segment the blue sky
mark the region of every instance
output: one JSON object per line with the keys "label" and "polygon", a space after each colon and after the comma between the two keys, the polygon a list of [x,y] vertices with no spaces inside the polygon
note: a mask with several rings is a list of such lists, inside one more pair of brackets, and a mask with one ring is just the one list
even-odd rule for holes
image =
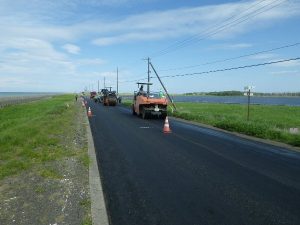
{"label": "blue sky", "polygon": [[[149,57],[159,74],[163,76],[200,72],[281,60],[300,57],[300,44],[291,47],[218,63],[210,63],[218,60],[222,60],[276,48],[300,42],[300,0],[217,1],[175,0],[25,0],[12,1],[8,0],[0,0],[0,91],[52,91],[77,92],[87,88],[97,89],[97,81],[100,80],[100,88],[104,87],[102,78],[106,77],[106,85],[116,87],[116,68],[119,67],[119,92],[132,92],[138,87],[133,80],[143,79],[147,77],[147,64],[144,58]],[[264,66],[232,71],[163,79],[169,91],[173,93],[232,90],[242,90],[245,85],[254,85],[257,92],[293,92],[300,91],[300,60]],[[156,79],[152,79],[154,91],[162,89]]]}

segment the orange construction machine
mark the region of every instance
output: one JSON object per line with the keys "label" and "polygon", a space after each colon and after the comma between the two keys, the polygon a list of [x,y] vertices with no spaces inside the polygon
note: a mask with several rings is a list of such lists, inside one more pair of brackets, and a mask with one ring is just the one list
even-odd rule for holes
{"label": "orange construction machine", "polygon": [[[139,88],[139,90],[134,92],[134,95],[132,107],[132,111],[133,115],[137,115],[142,117],[143,119],[147,119],[153,117],[155,117],[165,119],[167,115],[167,109],[168,101],[163,92],[150,92],[149,87],[153,83],[137,83]],[[144,85],[147,85],[147,91],[143,90]]]}

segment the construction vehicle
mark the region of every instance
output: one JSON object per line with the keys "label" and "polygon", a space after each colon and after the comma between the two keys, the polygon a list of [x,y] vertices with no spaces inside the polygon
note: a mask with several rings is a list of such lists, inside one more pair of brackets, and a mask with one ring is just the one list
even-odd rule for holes
{"label": "construction vehicle", "polygon": [[[132,107],[132,111],[133,115],[137,115],[143,117],[141,118],[146,119],[154,117],[165,119],[167,115],[167,109],[168,101],[167,99],[162,92],[150,92],[150,88],[148,87],[153,84],[151,83],[137,83],[139,88],[139,91],[135,91],[134,94],[133,102]],[[147,85],[147,91],[144,91],[143,88],[144,85]]]}
{"label": "construction vehicle", "polygon": [[111,88],[110,91],[107,89],[103,89],[101,90],[102,96],[102,101],[104,106],[116,106],[117,102],[117,96],[115,91],[111,91]]}
{"label": "construction vehicle", "polygon": [[90,99],[93,99],[97,94],[97,92],[95,91],[91,91],[90,94]]}
{"label": "construction vehicle", "polygon": [[100,92],[93,98],[95,103],[101,103],[102,101],[102,95]]}

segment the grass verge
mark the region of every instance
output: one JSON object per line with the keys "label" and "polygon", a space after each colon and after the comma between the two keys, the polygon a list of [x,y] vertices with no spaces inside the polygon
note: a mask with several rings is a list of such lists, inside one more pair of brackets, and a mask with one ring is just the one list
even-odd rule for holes
{"label": "grass verge", "polygon": [[[56,160],[60,158],[77,154],[68,147],[66,137],[68,133],[73,132],[74,117],[76,108],[72,95],[62,95],[34,102],[18,105],[10,106],[0,109],[0,180],[8,176],[16,174],[23,170],[28,169],[37,164],[52,160]],[[54,174],[49,172],[41,171],[44,176],[54,176]]]}

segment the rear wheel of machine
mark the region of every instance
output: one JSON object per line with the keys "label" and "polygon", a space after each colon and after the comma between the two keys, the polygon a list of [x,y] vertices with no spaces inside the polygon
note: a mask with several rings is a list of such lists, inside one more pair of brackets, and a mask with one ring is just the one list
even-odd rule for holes
{"label": "rear wheel of machine", "polygon": [[143,119],[147,119],[148,118],[148,114],[144,108],[142,110],[142,117]]}
{"label": "rear wheel of machine", "polygon": [[132,114],[135,115],[136,115],[136,113],[134,109],[134,105],[132,105]]}

